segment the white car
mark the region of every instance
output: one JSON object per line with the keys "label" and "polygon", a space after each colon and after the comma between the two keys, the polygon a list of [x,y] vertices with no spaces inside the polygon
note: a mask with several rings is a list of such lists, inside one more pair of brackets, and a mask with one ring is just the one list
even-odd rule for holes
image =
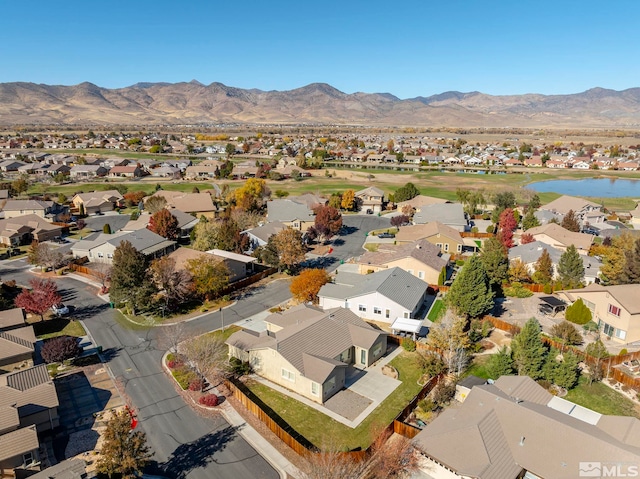
{"label": "white car", "polygon": [[52,311],[58,316],[63,316],[68,314],[69,312],[69,308],[65,305],[62,303],[60,303],[51,307]]}

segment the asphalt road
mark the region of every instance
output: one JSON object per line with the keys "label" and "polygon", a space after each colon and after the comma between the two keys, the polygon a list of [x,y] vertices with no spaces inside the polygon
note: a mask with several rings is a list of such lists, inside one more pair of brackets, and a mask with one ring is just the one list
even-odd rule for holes
{"label": "asphalt road", "polygon": [[[201,479],[213,477],[230,478],[278,478],[279,474],[222,418],[214,420],[197,415],[176,392],[170,380],[161,369],[161,358],[165,349],[158,345],[159,328],[133,328],[105,303],[96,297],[96,288],[69,277],[55,278],[64,301],[73,307],[72,316],[83,320],[97,344],[103,346],[104,355],[127,400],[138,412],[141,427],[146,433],[159,468],[165,476],[178,478]],[[224,311],[225,325],[250,316],[286,300],[290,295],[287,281],[278,281],[253,290],[232,307]],[[19,283],[26,284],[31,277],[24,260],[3,263],[0,267],[0,277],[4,280],[14,279]],[[187,323],[189,333],[199,333],[221,328],[220,312],[216,312]]]}

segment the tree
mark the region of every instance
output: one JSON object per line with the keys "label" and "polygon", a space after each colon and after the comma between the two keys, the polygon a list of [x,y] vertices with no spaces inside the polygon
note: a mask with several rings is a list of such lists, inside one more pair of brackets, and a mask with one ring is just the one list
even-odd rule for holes
{"label": "tree", "polygon": [[402,214],[398,215],[391,218],[391,225],[395,227],[400,227],[400,226],[408,224],[410,222],[410,218],[406,215]]}
{"label": "tree", "polygon": [[173,216],[169,210],[164,208],[151,215],[147,228],[153,232],[169,240],[176,240],[179,232],[178,221],[175,216]]}
{"label": "tree", "polygon": [[566,229],[573,232],[580,232],[580,224],[578,219],[571,208],[563,218],[561,222],[561,226]]}
{"label": "tree", "polygon": [[78,357],[82,353],[82,349],[79,345],[78,338],[69,336],[59,336],[46,341],[42,347],[41,352],[42,357],[46,363],[60,362]]}
{"label": "tree", "polygon": [[228,347],[221,336],[205,334],[185,342],[179,348],[180,353],[194,366],[201,378],[207,380],[214,386],[218,385],[224,378],[229,370],[228,361]]}
{"label": "tree", "polygon": [[515,258],[510,264],[508,272],[509,280],[512,282],[530,282],[531,278],[529,274],[529,271],[526,265],[520,258]]}
{"label": "tree", "polygon": [[16,195],[20,195],[28,190],[29,185],[26,179],[21,177],[15,180],[11,183],[11,191]]}
{"label": "tree", "polygon": [[250,241],[248,236],[242,233],[238,225],[234,219],[229,217],[212,221],[200,221],[193,230],[194,239],[193,244],[193,248],[200,251],[207,251],[213,249],[219,249],[233,252],[241,254],[248,250],[250,246]]}
{"label": "tree", "polygon": [[523,235],[522,233],[520,240],[520,244],[523,245],[531,243],[535,241],[535,239],[532,234],[524,233]]}
{"label": "tree", "polygon": [[335,193],[330,196],[328,203],[328,205],[334,208],[338,209],[342,207],[342,197],[340,193]]}
{"label": "tree", "polygon": [[532,210],[534,211],[540,208],[541,204],[541,202],[538,194],[536,193],[531,197],[527,210]]}
{"label": "tree", "polygon": [[513,233],[517,227],[517,223],[514,216],[514,212],[511,208],[507,208],[500,213],[498,228],[499,232],[498,234],[498,238],[506,249],[510,248],[514,246],[513,237]]}
{"label": "tree", "polygon": [[218,296],[229,284],[229,271],[224,262],[211,255],[210,257],[204,257],[200,259],[191,259],[186,262],[186,269],[191,274],[194,287],[197,294],[207,300],[210,300]]}
{"label": "tree", "polygon": [[467,358],[466,351],[470,345],[470,341],[469,336],[466,332],[468,320],[462,316],[458,316],[451,310],[447,310],[444,316],[436,323],[431,328],[427,337],[427,344],[439,351],[449,372],[454,373],[461,373],[464,367],[457,368],[463,360]]}
{"label": "tree", "polygon": [[514,370],[514,363],[511,352],[506,346],[501,347],[497,353],[490,356],[486,364],[486,369],[487,373],[491,379],[497,380],[500,376],[513,374]]}
{"label": "tree", "polygon": [[562,356],[562,360],[556,364],[553,373],[553,382],[557,385],[566,389],[571,389],[577,384],[579,376],[579,359],[576,354],[570,351],[565,351]]}
{"label": "tree", "polygon": [[505,191],[507,192],[500,192],[494,195],[493,200],[495,207],[500,210],[500,213],[506,209],[510,208],[514,208],[516,204],[515,196],[513,192]]}
{"label": "tree", "polygon": [[47,269],[55,269],[62,261],[64,255],[47,243],[40,243],[36,241],[33,241],[27,253],[27,261],[31,264]]}
{"label": "tree", "polygon": [[578,287],[581,285],[584,278],[584,265],[582,259],[574,245],[570,245],[562,254],[558,263],[558,273],[560,281],[564,287],[569,289]]}
{"label": "tree", "polygon": [[227,156],[227,158],[229,158],[235,154],[235,146],[231,143],[227,143],[225,147],[225,152]]}
{"label": "tree", "polygon": [[397,190],[394,195],[394,201],[397,203],[409,200],[414,198],[420,194],[420,192],[414,184],[409,182],[402,187]]}
{"label": "tree", "polygon": [[552,281],[554,272],[553,269],[553,263],[549,254],[546,248],[545,248],[536,262],[534,268],[533,281],[539,284],[548,284]]}
{"label": "tree", "polygon": [[589,385],[595,381],[601,381],[604,377],[604,368],[603,370],[601,359],[608,357],[609,353],[599,337],[595,342],[588,344],[585,349],[586,357],[586,362],[588,366],[588,372],[587,376]]}
{"label": "tree", "polygon": [[112,232],[111,227],[109,223],[105,223],[103,226],[103,233],[106,234],[112,234]]}
{"label": "tree", "polygon": [[184,301],[188,300],[191,296],[193,291],[192,277],[186,269],[177,269],[176,264],[174,259],[167,256],[164,256],[151,262],[150,269],[150,273],[152,280],[161,294],[165,297],[165,307],[170,310],[174,309]]}
{"label": "tree", "polygon": [[30,289],[23,289],[16,297],[14,301],[16,307],[22,308],[28,313],[40,315],[42,322],[44,319],[44,313],[53,306],[61,302],[61,298],[58,292],[56,284],[50,280],[36,278],[29,281]]}
{"label": "tree", "polygon": [[276,243],[276,235],[271,235],[268,240],[266,245],[260,247],[253,251],[253,256],[256,257],[262,263],[270,266],[280,268],[281,266],[279,254]]}
{"label": "tree", "polygon": [[625,261],[624,266],[619,277],[619,284],[636,284],[640,283],[640,239],[638,239],[633,243],[633,247],[625,250]]}
{"label": "tree", "polygon": [[298,230],[291,228],[286,228],[274,235],[274,244],[278,253],[279,263],[290,270],[296,265],[305,260],[306,248],[304,244],[302,233]]}
{"label": "tree", "polygon": [[474,215],[478,209],[478,206],[486,202],[483,192],[480,190],[468,190],[459,188],[456,190],[456,194],[460,202],[463,204],[465,212],[466,212],[470,215]]}
{"label": "tree", "polygon": [[515,335],[512,341],[511,346],[513,354],[514,363],[519,375],[528,375],[534,380],[540,378],[542,373],[542,367],[544,363],[547,352],[541,340],[541,328],[539,323],[535,318],[531,318],[525,324],[521,331]]}
{"label": "tree", "polygon": [[355,193],[353,189],[348,189],[342,194],[341,203],[341,208],[345,210],[350,211],[354,209],[355,205]]}
{"label": "tree", "polygon": [[445,299],[449,307],[450,307],[459,314],[472,318],[479,317],[489,312],[493,307],[494,292],[491,289],[490,281],[482,262],[479,257],[473,256],[466,262],[447,294]]}
{"label": "tree", "polygon": [[438,277],[438,286],[443,286],[446,281],[447,277],[447,269],[446,267],[442,267]]}
{"label": "tree", "polygon": [[509,262],[506,250],[504,246],[499,239],[493,237],[485,240],[480,257],[483,265],[490,282],[494,290],[498,290],[508,277],[509,267]]}
{"label": "tree", "polygon": [[167,200],[162,196],[158,196],[154,195],[148,198],[147,198],[144,204],[144,209],[152,215],[157,212],[165,208],[167,204]]}
{"label": "tree", "polygon": [[577,345],[582,344],[583,340],[581,335],[577,328],[571,323],[567,321],[562,321],[561,323],[555,324],[551,329],[551,335],[560,339],[564,345]]}
{"label": "tree", "polygon": [[526,212],[522,220],[522,229],[525,231],[535,227],[540,226],[540,223],[534,214],[534,210],[530,207],[529,207]]}
{"label": "tree", "polygon": [[575,324],[584,325],[592,320],[592,314],[588,307],[584,303],[580,297],[575,302],[566,309],[565,314],[565,319],[570,322]]}
{"label": "tree", "polygon": [[114,413],[112,417],[108,422],[104,433],[100,459],[96,462],[97,471],[110,477],[117,476],[126,479],[134,479],[142,476],[142,471],[149,461],[152,455],[146,443],[146,436],[143,431],[132,431],[132,414],[128,408]]}
{"label": "tree", "polygon": [[264,205],[265,199],[269,196],[270,192],[266,185],[265,179],[249,178],[242,187],[238,188],[229,195],[229,201],[236,205],[236,207],[250,211],[260,210]]}
{"label": "tree", "polygon": [[314,226],[319,235],[327,240],[338,233],[342,226],[342,216],[339,210],[330,206],[320,206],[314,209],[315,215],[315,219]]}
{"label": "tree", "polygon": [[290,290],[294,298],[300,302],[310,302],[317,303],[318,299],[318,293],[321,287],[330,281],[330,275],[323,269],[317,269],[305,269],[296,277],[291,281]]}
{"label": "tree", "polygon": [[150,306],[149,298],[154,294],[154,287],[147,274],[147,261],[145,255],[135,249],[131,243],[123,240],[115,250],[113,256],[111,276],[110,298],[114,303],[123,303],[134,316],[137,310],[145,306]]}

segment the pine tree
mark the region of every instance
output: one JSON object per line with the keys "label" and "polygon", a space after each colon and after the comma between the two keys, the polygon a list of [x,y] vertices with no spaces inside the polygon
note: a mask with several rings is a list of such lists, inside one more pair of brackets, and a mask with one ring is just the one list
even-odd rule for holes
{"label": "pine tree", "polygon": [[152,455],[146,443],[146,436],[144,432],[132,430],[132,419],[129,410],[125,409],[114,414],[107,424],[101,449],[101,457],[96,464],[98,472],[110,476],[118,476],[124,479],[133,479],[137,477],[142,477],[142,471]]}
{"label": "pine tree", "polygon": [[443,286],[446,280],[447,274],[447,272],[446,267],[443,267],[439,275],[438,280],[438,284],[439,286]]}
{"label": "pine tree", "polygon": [[504,246],[497,238],[493,237],[485,240],[480,257],[492,287],[496,290],[500,288],[503,282],[507,280],[509,266],[508,257]]}
{"label": "pine tree", "polygon": [[525,231],[529,229],[540,225],[538,219],[534,216],[534,211],[530,206],[526,212],[522,220],[522,229]]}
{"label": "pine tree", "polygon": [[521,332],[514,336],[511,346],[512,347],[514,363],[519,375],[528,375],[533,379],[537,379],[541,377],[542,369],[547,352],[541,340],[541,328],[539,323],[535,318],[531,318],[525,324]]}
{"label": "pine tree", "polygon": [[553,382],[557,385],[566,389],[572,389],[577,383],[579,375],[579,357],[570,351],[566,351],[563,355],[563,359],[557,364],[555,368]]}
{"label": "pine tree", "polygon": [[567,213],[562,219],[561,226],[566,229],[573,232],[580,232],[580,224],[578,219],[575,214],[575,213],[571,208]]}
{"label": "pine tree", "polygon": [[105,223],[103,226],[103,233],[106,234],[112,234],[112,232],[111,227],[109,223]]}
{"label": "pine tree", "polygon": [[560,281],[565,288],[574,288],[580,286],[584,278],[584,265],[582,259],[574,245],[570,245],[567,249],[561,256],[558,265],[558,272]]}
{"label": "pine tree", "polygon": [[496,354],[492,354],[486,364],[486,371],[490,378],[495,380],[499,378],[500,376],[513,374],[514,370],[514,364],[511,351],[504,345]]}
{"label": "pine tree", "polygon": [[566,309],[565,314],[565,318],[566,320],[575,324],[583,325],[587,323],[592,320],[592,314],[588,307],[584,304],[581,298],[578,298],[573,304]]}
{"label": "pine tree", "polygon": [[624,267],[620,276],[620,284],[636,284],[640,283],[640,239],[637,239],[634,243],[632,248],[625,251],[625,262]]}
{"label": "pine tree", "polygon": [[541,284],[547,284],[551,282],[553,277],[553,264],[550,256],[546,248],[545,248],[535,264],[534,269],[533,279],[536,283]]}
{"label": "pine tree", "polygon": [[134,248],[130,242],[123,240],[114,252],[113,263],[111,274],[110,299],[117,303],[124,303],[133,315],[140,308],[149,304],[149,299],[154,291],[153,285],[147,275],[147,261],[145,256]]}
{"label": "pine tree", "polygon": [[487,313],[492,309],[494,302],[494,294],[491,288],[489,279],[482,262],[479,257],[473,255],[465,264],[447,294],[446,299],[448,306],[461,315],[472,318],[479,317]]}

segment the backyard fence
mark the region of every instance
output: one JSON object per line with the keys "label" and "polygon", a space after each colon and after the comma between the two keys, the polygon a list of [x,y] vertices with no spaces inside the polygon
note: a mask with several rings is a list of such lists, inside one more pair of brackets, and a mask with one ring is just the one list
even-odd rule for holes
{"label": "backyard fence", "polygon": [[267,269],[248,277],[230,284],[220,293],[221,296],[238,290],[255,283],[277,272],[277,268],[267,268]]}

